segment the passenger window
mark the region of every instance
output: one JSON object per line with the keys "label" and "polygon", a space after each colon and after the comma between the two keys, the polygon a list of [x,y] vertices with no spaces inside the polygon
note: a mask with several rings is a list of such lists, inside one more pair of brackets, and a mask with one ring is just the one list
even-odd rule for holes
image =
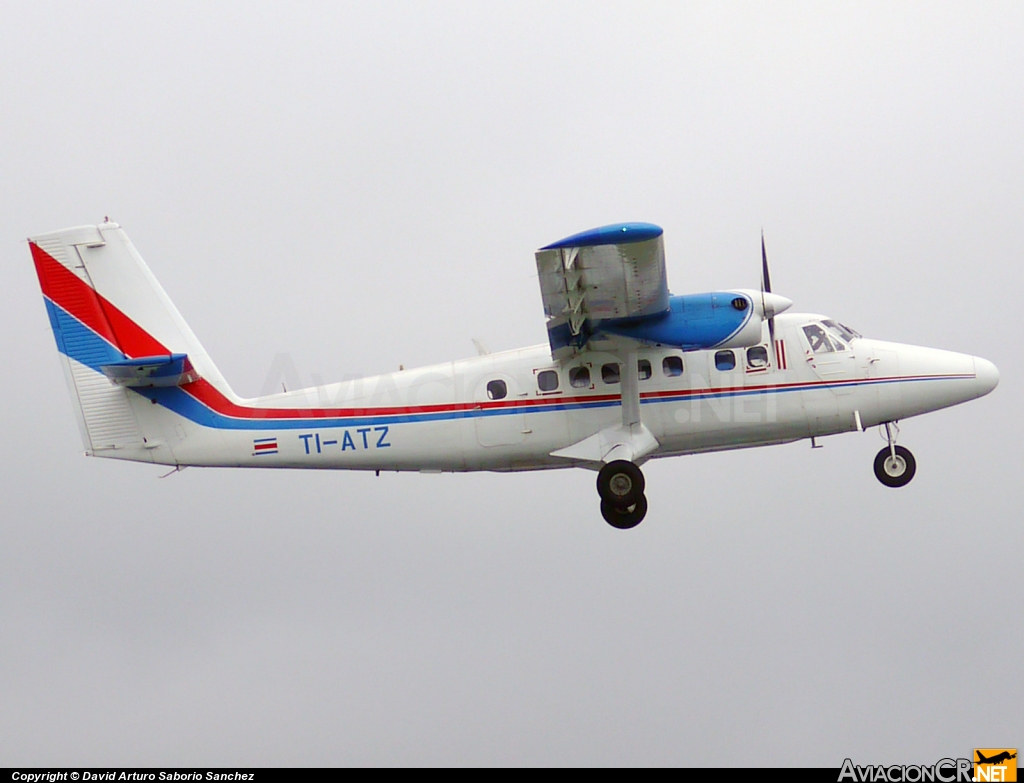
{"label": "passenger window", "polygon": [[813,353],[823,353],[834,352],[834,349],[825,332],[821,327],[815,324],[811,324],[802,328],[804,332]]}
{"label": "passenger window", "polygon": [[731,350],[721,350],[715,353],[715,365],[718,370],[723,371],[728,371],[734,369],[736,365],[735,353]]}
{"label": "passenger window", "polygon": [[569,371],[569,377],[571,386],[575,388],[587,388],[591,384],[589,367],[584,366],[573,367]]}
{"label": "passenger window", "polygon": [[645,359],[643,359],[638,361],[638,376],[640,381],[646,380],[650,378],[652,374],[652,369],[650,361]]}
{"label": "passenger window", "polygon": [[606,384],[618,384],[620,381],[620,368],[618,363],[610,363],[602,366],[601,372],[603,382]]}
{"label": "passenger window", "polygon": [[747,363],[749,368],[754,369],[764,368],[768,366],[768,354],[767,349],[763,346],[756,346],[747,349]]}
{"label": "passenger window", "polygon": [[559,384],[559,380],[557,372],[553,370],[548,370],[538,373],[537,378],[538,388],[543,392],[548,392],[557,390]]}
{"label": "passenger window", "polygon": [[662,365],[664,375],[670,377],[675,377],[683,374],[683,362],[681,357],[677,356],[668,356],[663,359]]}
{"label": "passenger window", "polygon": [[505,398],[507,395],[507,387],[505,381],[501,380],[493,380],[487,383],[486,391],[488,398],[492,400],[499,400]]}

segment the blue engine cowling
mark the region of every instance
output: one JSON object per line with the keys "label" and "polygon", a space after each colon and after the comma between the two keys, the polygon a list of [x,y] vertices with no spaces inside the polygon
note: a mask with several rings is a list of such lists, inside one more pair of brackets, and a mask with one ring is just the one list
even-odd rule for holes
{"label": "blue engine cowling", "polygon": [[747,290],[735,290],[670,297],[668,312],[635,319],[605,320],[596,325],[595,333],[627,337],[647,344],[676,347],[685,350],[695,350],[754,346],[762,341],[762,323],[766,318],[784,310],[790,304],[789,300],[774,294],[766,294],[763,308],[761,293]]}

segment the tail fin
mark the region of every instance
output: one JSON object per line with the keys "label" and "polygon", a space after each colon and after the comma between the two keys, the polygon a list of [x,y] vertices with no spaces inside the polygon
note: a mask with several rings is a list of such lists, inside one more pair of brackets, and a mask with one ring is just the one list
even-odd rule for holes
{"label": "tail fin", "polygon": [[161,439],[144,432],[134,411],[132,396],[124,386],[138,384],[138,379],[116,378],[111,369],[121,363],[120,376],[150,371],[143,367],[124,371],[125,360],[185,354],[193,372],[182,383],[199,375],[229,398],[235,398],[221,374],[118,224],[107,222],[101,225],[69,228],[28,239],[75,409],[87,454],[149,461],[165,461],[152,453]]}

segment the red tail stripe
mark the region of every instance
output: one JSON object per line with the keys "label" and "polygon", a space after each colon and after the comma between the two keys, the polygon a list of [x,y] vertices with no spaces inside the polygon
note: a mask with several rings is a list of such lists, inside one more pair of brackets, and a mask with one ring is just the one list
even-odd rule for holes
{"label": "red tail stripe", "polygon": [[42,291],[45,296],[113,345],[118,346],[118,341],[104,312],[98,293],[70,270],[34,243],[29,244]]}
{"label": "red tail stripe", "polygon": [[[96,333],[116,346],[130,358],[171,354],[170,350],[147,332],[129,317],[35,243],[29,243],[44,295]],[[383,408],[312,409],[275,409],[244,407],[231,402],[204,378],[181,387],[190,395],[216,412],[233,418],[266,419],[322,418],[440,412],[505,406],[499,403],[465,403]]]}

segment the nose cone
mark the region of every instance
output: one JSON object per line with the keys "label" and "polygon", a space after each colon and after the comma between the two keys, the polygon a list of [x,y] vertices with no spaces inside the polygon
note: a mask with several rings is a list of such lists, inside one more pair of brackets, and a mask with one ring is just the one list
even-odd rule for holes
{"label": "nose cone", "polygon": [[991,362],[985,359],[978,357],[974,357],[975,373],[975,382],[978,398],[989,393],[998,385],[999,379],[999,372],[995,365]]}
{"label": "nose cone", "polygon": [[773,293],[762,293],[764,304],[764,317],[770,318],[783,312],[791,307],[793,302],[786,297]]}

